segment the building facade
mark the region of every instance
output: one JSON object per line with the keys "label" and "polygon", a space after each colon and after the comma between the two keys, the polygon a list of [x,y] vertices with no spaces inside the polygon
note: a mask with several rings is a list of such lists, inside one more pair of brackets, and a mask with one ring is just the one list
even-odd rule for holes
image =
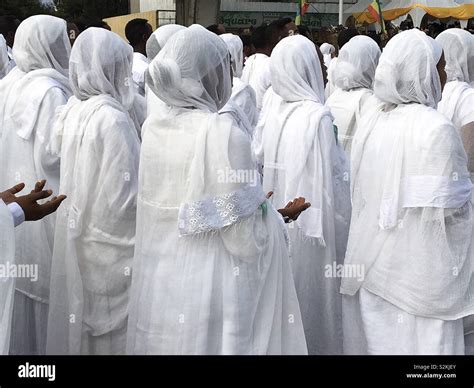
{"label": "building facade", "polygon": [[[243,29],[269,22],[285,16],[295,17],[298,7],[298,0],[282,1],[277,1],[213,0],[130,0],[130,6],[131,12],[139,12],[158,11],[159,25],[176,22],[183,24],[197,23],[207,25],[219,22],[225,25],[227,29],[232,30]],[[338,24],[338,0],[327,0],[314,2],[310,0],[310,6],[307,13],[303,19],[303,23],[313,29],[334,26]],[[344,0],[344,7],[346,8],[354,4],[358,0]]]}

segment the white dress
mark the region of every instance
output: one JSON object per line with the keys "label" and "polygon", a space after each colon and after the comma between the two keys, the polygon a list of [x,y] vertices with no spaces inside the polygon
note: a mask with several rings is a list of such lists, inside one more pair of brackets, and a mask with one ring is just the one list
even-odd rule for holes
{"label": "white dress", "polygon": [[[303,354],[307,352],[300,312],[290,266],[282,218],[266,200],[252,157],[248,136],[229,119],[218,114],[231,96],[230,60],[227,47],[219,37],[197,24],[173,36],[150,65],[150,87],[157,96],[173,108],[166,116],[149,116],[145,125],[140,165],[137,228],[127,345],[127,354],[208,355],[234,355]],[[237,178],[226,173],[239,173]]]}
{"label": "white dress", "polygon": [[[133,85],[125,85],[131,70],[132,49],[116,35],[104,29],[87,29],[76,41],[70,57],[77,64],[71,71],[72,88],[75,96],[71,98],[60,114],[54,128],[55,142],[61,154],[61,178],[60,191],[69,194],[57,215],[55,242],[51,274],[51,304],[49,314],[47,346],[47,354],[86,355],[117,355],[125,353],[129,294],[131,282],[131,268],[134,250],[136,222],[136,209],[140,144],[135,126],[128,112],[135,96]],[[109,47],[110,53],[101,51],[104,46]]]}
{"label": "white dress", "polygon": [[[0,187],[10,187],[21,182],[26,184],[25,193],[33,189],[35,182],[44,179],[48,180],[47,187],[57,194],[59,187],[59,154],[52,148],[53,126],[56,109],[66,103],[71,94],[67,72],[70,47],[65,21],[51,16],[37,15],[24,20],[17,30],[13,52],[17,65],[0,83],[0,160]],[[16,228],[16,248],[15,255],[16,263],[36,266],[38,274],[37,282],[27,278],[17,278],[12,327],[11,354],[45,354],[46,332],[50,283],[50,270],[54,236],[55,215],[51,215],[40,221],[24,224]]]}
{"label": "white dress", "polygon": [[[381,57],[375,80],[374,94],[382,101],[363,120],[353,141],[351,164],[352,194],[353,210],[345,266],[357,269],[358,276],[345,277],[342,281],[345,353],[352,354],[458,354],[463,353],[462,319],[474,311],[472,280],[474,266],[473,255],[473,210],[471,199],[473,186],[469,178],[466,155],[460,138],[451,122],[434,109],[441,98],[441,85],[436,66],[442,54],[442,48],[433,40],[417,30],[409,30],[398,35],[390,41]],[[421,62],[428,71],[411,72],[421,68]],[[410,73],[410,84],[404,81]]]}
{"label": "white dress", "polygon": [[[13,301],[15,285],[15,278],[3,275],[0,278],[0,355],[8,355],[10,343],[11,324],[13,308]],[[5,268],[7,265],[15,263],[15,244],[14,225],[12,215],[4,202],[0,199],[0,265]]]}
{"label": "white dress", "polygon": [[271,66],[273,88],[267,93],[255,143],[261,142],[262,146],[254,145],[260,162],[264,165],[264,191],[274,193],[272,200],[275,207],[281,208],[296,197],[304,197],[312,205],[289,229],[291,257],[295,283],[302,314],[309,354],[329,355],[342,354],[342,313],[340,289],[340,279],[336,275],[327,277],[328,270],[343,263],[350,218],[349,169],[344,152],[337,144],[330,111],[322,105],[324,90],[321,68],[314,47],[306,38],[300,36],[283,39],[273,51]]}
{"label": "white dress", "polygon": [[259,112],[262,110],[263,104],[263,99],[266,92],[271,87],[270,69],[269,71],[270,59],[271,58],[264,54],[258,53],[249,57],[245,63],[245,66],[243,70],[242,81],[250,85],[254,90],[256,94],[257,108]]}

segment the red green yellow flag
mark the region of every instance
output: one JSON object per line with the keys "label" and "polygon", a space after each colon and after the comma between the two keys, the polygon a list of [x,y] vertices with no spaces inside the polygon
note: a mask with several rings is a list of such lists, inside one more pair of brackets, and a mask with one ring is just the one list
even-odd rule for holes
{"label": "red green yellow flag", "polygon": [[302,18],[307,12],[309,8],[310,4],[305,0],[298,0],[298,8],[297,15],[295,20],[295,24],[297,25],[301,25],[302,23]]}
{"label": "red green yellow flag", "polygon": [[379,0],[374,0],[368,7],[368,11],[376,20],[380,25],[382,29],[382,33],[386,32],[385,28],[385,24],[383,18],[382,12]]}

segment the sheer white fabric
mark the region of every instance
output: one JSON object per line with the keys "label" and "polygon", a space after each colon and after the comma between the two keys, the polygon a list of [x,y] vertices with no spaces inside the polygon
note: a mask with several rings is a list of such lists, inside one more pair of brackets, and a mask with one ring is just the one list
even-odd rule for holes
{"label": "sheer white fabric", "polygon": [[264,95],[271,86],[270,67],[270,57],[264,54],[258,53],[249,57],[246,61],[242,76],[242,80],[253,88],[256,94],[257,104],[257,108],[259,112],[262,110]]}
{"label": "sheer white fabric", "polygon": [[341,142],[342,146],[350,159],[352,140],[357,130],[358,125],[367,103],[369,107],[372,94],[372,88],[379,59],[381,52],[377,44],[370,38],[366,36],[356,36],[349,41],[341,50],[334,71],[334,76],[333,81],[337,88],[335,92],[331,94],[326,103],[334,117],[334,122],[338,130],[338,138]]}
{"label": "sheer white fabric", "polygon": [[[132,49],[118,36],[104,29],[90,28],[81,34],[76,41],[71,54],[71,81],[74,95],[61,112],[54,129],[56,140],[55,144],[61,154],[61,182],[60,191],[68,193],[68,199],[58,211],[52,268],[47,350],[48,354],[124,354],[125,349],[129,294],[136,222],[136,200],[138,184],[139,144],[137,133],[128,113],[130,98],[134,94],[133,85],[127,81],[131,73]],[[110,48],[104,52],[103,47]]]}
{"label": "sheer white fabric", "polygon": [[[439,105],[438,110],[451,120],[459,132],[462,127],[474,121],[474,36],[465,30],[457,29],[448,29],[439,35],[436,39],[442,46],[444,51],[446,62],[446,70],[448,77],[448,81],[443,92],[443,98]],[[465,150],[469,153],[469,148]]]}
{"label": "sheer white fabric", "polygon": [[176,33],[186,28],[186,27],[180,25],[172,24],[168,24],[160,27],[152,34],[147,42],[146,46],[147,56],[150,61],[154,59],[165,45],[168,40]]}
{"label": "sheer white fabric", "polygon": [[356,297],[343,296],[344,326],[344,333],[351,333],[350,337],[344,336],[344,354],[349,355],[464,355],[463,325],[461,320],[449,321],[424,317],[410,314],[370,292],[362,288]]}
{"label": "sheer white fabric", "polygon": [[[341,289],[344,294],[353,296],[362,287],[410,314],[435,319],[456,320],[472,313],[474,309],[472,272],[473,274],[472,245],[473,229],[471,196],[472,186],[467,169],[467,159],[459,136],[450,121],[433,109],[440,99],[440,82],[436,67],[441,55],[441,49],[436,42],[416,29],[398,35],[391,40],[382,54],[377,72],[374,92],[383,102],[368,113],[361,124],[353,142],[351,166],[353,213],[345,264],[361,271],[360,276],[344,278]],[[406,74],[408,70],[418,69],[409,80]],[[409,341],[401,336],[399,341]]]}
{"label": "sheer white fabric", "polygon": [[289,230],[293,272],[304,325],[309,354],[342,354],[342,342],[341,297],[339,293],[340,280],[335,277],[326,277],[327,266],[342,264],[346,245],[350,219],[350,204],[347,160],[342,149],[337,146],[330,111],[323,106],[324,88],[321,66],[313,43],[301,35],[283,39],[274,49],[271,60],[272,89],[268,92],[276,96],[266,95],[259,128],[263,138],[264,191],[274,191],[272,200],[276,208],[281,208],[296,197],[305,197],[312,205]]}
{"label": "sheer white fabric", "polygon": [[132,75],[134,84],[139,95],[145,97],[145,73],[149,65],[149,61],[147,57],[141,53],[135,52],[133,56]]}
{"label": "sheer white fabric", "polygon": [[243,64],[243,44],[241,39],[237,35],[229,34],[224,34],[220,36],[226,44],[231,56],[231,63],[234,75],[233,82],[232,93],[231,97],[227,103],[220,111],[220,113],[228,116],[235,120],[238,127],[244,130],[251,140],[252,138],[258,118],[258,112],[255,92],[252,87],[241,80]]}
{"label": "sheer white fabric", "polygon": [[[10,336],[12,319],[14,290],[15,286],[15,278],[11,277],[0,277],[0,355],[8,355],[10,343]],[[11,214],[4,202],[0,198],[0,263],[4,268],[10,264],[15,264],[15,239],[13,219]]]}
{"label": "sheer white fabric", "polygon": [[[384,50],[385,58],[393,58],[393,60],[380,61],[376,74],[375,83],[376,95],[382,101],[396,105],[414,103],[422,104],[436,109],[438,103],[441,99],[441,84],[436,66],[442,54],[442,47],[432,39],[428,39],[424,32],[415,29],[409,31],[405,31],[395,36],[392,44],[386,46]],[[406,45],[397,42],[406,42],[410,39],[409,49],[405,49]]]}
{"label": "sheer white fabric", "polygon": [[441,33],[436,39],[436,40],[443,48],[446,61],[446,71],[448,78],[448,82],[456,80],[469,83],[474,83],[474,36],[467,31],[461,29],[453,28]]}
{"label": "sheer white fabric", "polygon": [[[248,138],[232,121],[217,114],[231,95],[230,59],[226,46],[219,37],[200,26],[192,26],[173,37],[152,63],[149,73],[149,84],[163,100],[173,106],[169,114],[160,117],[153,115],[148,118],[145,127],[140,165],[140,182],[138,202],[137,234],[127,348],[128,354],[303,354],[307,352],[296,293],[294,287],[281,218],[267,202],[252,161]],[[225,174],[229,172],[246,172],[250,180],[232,179]]]}
{"label": "sheer white fabric", "polygon": [[328,81],[325,90],[325,96],[327,100],[335,91],[336,89],[336,86],[334,82],[335,76],[334,71],[339,57],[335,57],[331,62],[328,68],[327,73],[328,73],[327,77]]}
{"label": "sheer white fabric", "polygon": [[[0,164],[3,168],[0,172],[0,187],[11,187],[20,182],[24,182],[28,185],[25,191],[32,190],[35,182],[42,179],[47,179],[49,188],[57,194],[59,186],[59,155],[51,149],[52,129],[56,108],[65,104],[71,93],[67,76],[68,60],[70,47],[65,21],[51,16],[40,15],[26,19],[17,30],[13,52],[17,65],[0,83]],[[46,331],[47,308],[49,295],[50,267],[54,237],[55,216],[52,215],[38,222],[24,224],[16,228],[16,263],[21,264],[36,265],[38,272],[38,281],[32,281],[28,278],[17,279],[16,286],[17,294],[22,293],[25,297],[15,299],[14,313],[16,317],[12,330],[11,354],[44,354]]]}
{"label": "sheer white fabric", "polygon": [[228,49],[231,56],[231,64],[233,72],[234,77],[241,78],[242,76],[244,61],[243,47],[243,43],[239,36],[232,34],[222,34],[219,38],[223,39],[226,44]]}
{"label": "sheer white fabric", "polygon": [[4,77],[5,77],[8,72],[9,68],[9,64],[10,60],[8,54],[7,45],[3,35],[0,34],[0,80]]}
{"label": "sheer white fabric", "polygon": [[324,61],[326,68],[329,68],[330,64],[332,60],[332,56],[335,52],[335,47],[332,45],[328,43],[323,43],[320,47],[320,49],[323,55]]}
{"label": "sheer white fabric", "polygon": [[[146,44],[147,55],[150,62],[154,59],[172,36],[178,32],[186,28],[186,27],[180,25],[170,24],[159,27],[150,37]],[[153,93],[145,82],[146,112],[146,117],[151,114],[156,114],[158,115],[169,110],[169,106],[162,101]]]}

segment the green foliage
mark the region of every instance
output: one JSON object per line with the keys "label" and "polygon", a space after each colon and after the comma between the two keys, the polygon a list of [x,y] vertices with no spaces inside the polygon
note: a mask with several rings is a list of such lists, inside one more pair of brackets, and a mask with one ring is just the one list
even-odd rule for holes
{"label": "green foliage", "polygon": [[52,8],[44,5],[37,0],[0,0],[0,15],[14,15],[20,18],[20,19],[24,19],[30,16],[38,14],[51,14],[55,11]]}
{"label": "green foliage", "polygon": [[10,14],[18,16],[21,20],[36,14],[52,14],[70,21],[79,21],[86,24],[109,17],[127,14],[129,13],[129,0],[54,0],[54,5],[44,5],[40,0],[0,0],[0,15]]}
{"label": "green foliage", "polygon": [[56,15],[68,20],[79,21],[86,23],[93,21],[101,20],[108,17],[123,15],[129,13],[129,0],[55,0],[56,10]]}

